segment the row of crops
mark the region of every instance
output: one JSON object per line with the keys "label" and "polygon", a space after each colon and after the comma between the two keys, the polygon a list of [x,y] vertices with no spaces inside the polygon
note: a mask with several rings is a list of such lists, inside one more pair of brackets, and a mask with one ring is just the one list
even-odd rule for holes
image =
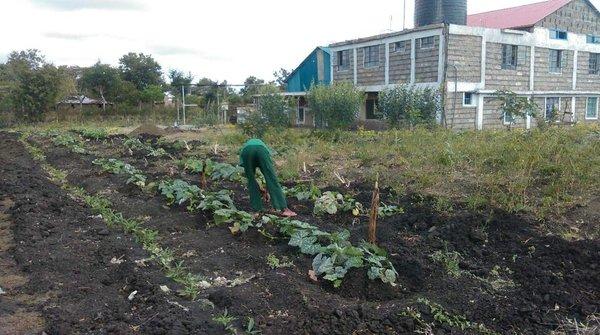
{"label": "row of crops", "polygon": [[[288,245],[296,248],[301,253],[313,257],[312,266],[312,274],[331,282],[334,287],[339,287],[349,270],[355,268],[366,268],[368,276],[371,280],[380,280],[391,285],[396,285],[398,273],[389,259],[385,250],[371,243],[363,242],[356,245],[350,242],[350,231],[327,232],[312,224],[298,220],[271,215],[255,216],[237,207],[233,200],[233,191],[226,189],[213,191],[208,189],[207,178],[214,182],[224,180],[245,185],[242,168],[226,163],[217,162],[207,158],[191,157],[177,161],[177,166],[184,172],[199,176],[200,186],[178,179],[169,179],[150,181],[143,171],[117,158],[106,157],[94,159],[93,164],[101,168],[103,172],[124,176],[127,184],[135,185],[145,192],[160,194],[168,206],[183,206],[191,213],[203,212],[211,214],[213,219],[209,225],[214,226],[228,225],[232,234],[242,234],[251,229],[255,229],[265,236],[272,237],[271,231],[275,230],[279,236],[286,239]],[[331,215],[341,212],[350,212],[356,216],[365,214],[364,206],[350,196],[331,191],[323,192],[314,185],[299,184],[285,189],[287,196],[295,197],[300,201],[314,201],[314,213],[318,215]],[[97,141],[107,139],[103,134],[93,133],[80,133],[79,136],[69,133],[50,134],[53,144],[65,147],[76,154],[94,154],[85,149],[85,139]],[[123,140],[122,144],[128,154],[140,153],[149,158],[158,158],[175,159],[162,148],[157,148],[136,138]],[[379,208],[379,216],[389,216],[399,213],[403,210],[396,206],[382,204]],[[180,144],[179,148],[185,148],[188,144]],[[199,285],[187,285],[193,287]]]}

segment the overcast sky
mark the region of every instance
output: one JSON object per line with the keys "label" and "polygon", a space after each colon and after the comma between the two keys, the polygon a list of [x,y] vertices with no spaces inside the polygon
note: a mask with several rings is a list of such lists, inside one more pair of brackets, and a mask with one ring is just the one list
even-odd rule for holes
{"label": "overcast sky", "polygon": [[[291,70],[301,62],[315,46],[384,32],[402,29],[403,0],[371,0],[367,1],[341,0],[305,0],[301,1],[279,0],[211,0],[207,1],[155,0],[0,0],[0,61],[4,61],[9,51],[33,48],[40,49],[50,61],[58,65],[90,66],[97,61],[116,65],[121,55],[131,51],[152,54],[165,70],[176,69],[192,72],[196,80],[203,77],[235,83],[240,83],[251,74],[270,81],[273,71],[282,67]],[[524,4],[538,2],[537,0],[469,0],[469,14]],[[406,27],[413,26],[413,0],[407,0]],[[600,8],[600,0],[591,1]]]}

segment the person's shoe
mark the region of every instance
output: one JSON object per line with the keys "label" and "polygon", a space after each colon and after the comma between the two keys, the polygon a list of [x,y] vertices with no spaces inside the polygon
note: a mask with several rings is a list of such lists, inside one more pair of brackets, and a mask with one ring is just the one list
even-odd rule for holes
{"label": "person's shoe", "polygon": [[294,217],[298,214],[288,208],[285,208],[280,214],[281,216],[286,217]]}

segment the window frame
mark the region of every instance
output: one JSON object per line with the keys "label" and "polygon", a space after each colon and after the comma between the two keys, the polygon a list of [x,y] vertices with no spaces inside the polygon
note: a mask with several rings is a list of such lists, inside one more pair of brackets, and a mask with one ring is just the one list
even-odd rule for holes
{"label": "window frame", "polygon": [[593,35],[589,34],[587,35],[586,36],[586,42],[589,44],[600,44],[600,35]]}
{"label": "window frame", "polygon": [[[588,67],[588,74],[595,75],[600,75],[600,53],[594,53],[590,52],[589,54]],[[596,60],[595,61],[595,65],[592,69],[592,60],[595,56]]]}
{"label": "window frame", "polygon": [[[568,39],[568,32],[564,30],[556,29],[550,29],[549,31],[549,35],[550,39],[556,40],[560,40],[567,41]],[[564,38],[561,37],[564,35]]]}
{"label": "window frame", "polygon": [[[338,71],[346,71],[350,69],[350,49],[345,49],[347,50],[341,50],[337,51],[337,61],[336,63]],[[345,60],[348,62],[344,63],[344,61]]]}
{"label": "window frame", "polygon": [[547,96],[546,98],[545,96],[544,109],[544,120],[550,120],[550,118],[548,118],[548,100],[551,99],[558,99],[557,102],[557,112],[559,115],[562,101],[562,98],[559,96]]}
{"label": "window frame", "polygon": [[[397,41],[392,43],[393,48],[392,52],[397,53],[405,53],[407,50],[407,45],[409,41],[408,40],[404,40],[402,41]],[[397,47],[400,45],[402,45],[401,49]]]}
{"label": "window frame", "polygon": [[[477,107],[477,105],[475,101],[475,94],[472,92],[463,92],[462,101],[463,108],[464,107]],[[467,95],[471,96],[470,97],[470,102],[468,105],[466,102]]]}
{"label": "window frame", "polygon": [[[584,116],[585,120],[598,120],[599,108],[600,102],[600,98],[598,97],[587,97],[586,102],[586,107],[585,114]],[[588,117],[588,113],[590,105],[590,100],[593,99],[595,100],[595,116],[593,117]]]}
{"label": "window frame", "polygon": [[[518,66],[519,51],[519,47],[518,45],[508,44],[502,44],[502,69],[509,70],[516,70]],[[506,50],[509,46],[511,54],[510,57],[511,63],[507,63],[506,61],[506,57],[507,55]]]}
{"label": "window frame", "polygon": [[[419,38],[419,44],[418,42],[419,48],[420,49],[433,49],[435,45],[435,35],[433,36],[429,36],[421,38]],[[423,42],[424,40],[428,40],[431,39],[431,44],[429,45],[423,46]]]}
{"label": "window frame", "polygon": [[[380,45],[375,45],[373,46],[366,46],[362,48],[363,54],[363,68],[374,68],[379,67],[381,62]],[[372,55],[370,51],[372,50],[377,50],[376,53],[377,57],[376,61],[370,60],[370,59]],[[367,62],[367,54],[369,57],[369,62]]]}
{"label": "window frame", "polygon": [[[560,49],[549,49],[549,56],[548,54],[549,60],[549,72],[555,74],[562,74],[565,65],[563,61],[564,54],[564,50]],[[556,52],[558,57],[556,57],[559,66],[557,67],[553,67],[553,58],[551,53]]]}

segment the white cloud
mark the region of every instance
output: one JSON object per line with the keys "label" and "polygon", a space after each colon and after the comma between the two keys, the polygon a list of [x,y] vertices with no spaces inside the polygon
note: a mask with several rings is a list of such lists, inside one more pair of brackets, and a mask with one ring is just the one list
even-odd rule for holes
{"label": "white cloud", "polygon": [[[88,66],[98,61],[116,65],[120,57],[129,52],[141,52],[153,55],[167,73],[170,68],[192,72],[196,78],[207,77],[239,84],[250,75],[270,80],[273,71],[282,67],[290,70],[297,66],[315,46],[381,33],[391,29],[398,30],[402,29],[403,5],[401,0],[370,0],[367,6],[363,1],[350,0],[341,1],[305,0],[301,1],[259,0],[200,1],[170,0],[119,1],[115,0],[21,0],[23,1],[0,1],[0,13],[4,14],[0,22],[0,44],[4,53],[30,48],[40,49],[50,61],[60,65],[69,64]],[[469,0],[469,12],[473,13],[536,2],[540,0],[509,0],[483,1]],[[412,27],[413,0],[407,0],[406,27]],[[599,7],[600,0],[592,0]]]}

